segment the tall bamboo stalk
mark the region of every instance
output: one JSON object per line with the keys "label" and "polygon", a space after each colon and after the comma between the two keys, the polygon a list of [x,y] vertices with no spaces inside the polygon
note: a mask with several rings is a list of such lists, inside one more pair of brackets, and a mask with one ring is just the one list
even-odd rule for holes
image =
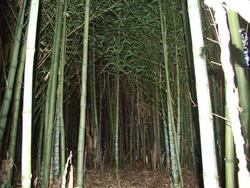
{"label": "tall bamboo stalk", "polygon": [[94,153],[95,151],[94,157],[95,157],[94,161],[95,167],[97,163],[100,167],[101,164],[101,152],[100,137],[98,121],[97,107],[96,92],[96,73],[95,64],[93,64],[93,75],[92,88],[92,92],[93,110],[94,128],[94,139],[96,139],[94,147],[95,149]]}
{"label": "tall bamboo stalk", "polygon": [[119,100],[120,96],[119,95],[120,92],[119,91],[120,84],[119,79],[119,73],[117,70],[116,77],[116,98],[115,113],[116,117],[115,115],[115,160],[116,174],[116,178],[118,178],[119,166],[119,105],[120,107],[119,102],[120,104]]}
{"label": "tall bamboo stalk", "polygon": [[59,57],[61,44],[62,26],[62,21],[64,0],[57,0],[57,6],[56,25],[57,25],[55,33],[55,45],[52,63],[51,66],[50,79],[51,83],[48,84],[49,93],[50,97],[48,109],[49,114],[48,112],[47,126],[45,126],[46,130],[45,135],[45,143],[43,155],[43,162],[44,160],[43,170],[42,187],[46,188],[47,187],[49,186],[49,179],[50,171],[51,159],[53,134],[55,110],[56,102],[56,95],[58,76],[58,71]]}
{"label": "tall bamboo stalk", "polygon": [[202,30],[200,11],[200,5],[198,0],[188,0],[188,10],[193,50],[194,66],[195,70],[196,86],[197,98],[199,114],[200,133],[201,149],[202,159],[204,187],[219,187],[218,175],[217,168],[217,164],[215,148],[214,134],[213,125],[213,120],[210,95],[206,64],[203,39]]}
{"label": "tall bamboo stalk", "polygon": [[177,146],[176,132],[175,129],[174,114],[172,100],[170,82],[169,74],[168,57],[167,34],[166,18],[163,7],[161,1],[162,0],[159,0],[160,20],[161,24],[161,28],[163,45],[164,61],[165,74],[167,93],[167,101],[168,117],[169,137],[170,150],[171,162],[172,173],[173,179],[174,187],[183,187],[182,175],[181,170],[180,163]]}
{"label": "tall bamboo stalk", "polygon": [[237,13],[230,10],[229,12],[228,10],[228,19],[232,43],[233,61],[235,68],[235,72],[237,80],[237,83],[239,91],[239,104],[241,108],[240,114],[240,118],[243,129],[243,134],[246,144],[244,145],[249,147],[245,148],[247,152],[247,157],[250,157],[250,150],[249,146],[250,140],[250,127],[249,129],[250,121],[250,94],[249,77],[249,73],[246,67],[246,63],[244,57],[244,50],[239,30],[240,31],[239,19]]}
{"label": "tall bamboo stalk", "polygon": [[14,84],[15,82],[16,70],[18,62],[18,58],[20,47],[22,34],[24,21],[25,12],[26,8],[27,0],[24,0],[22,5],[18,16],[18,20],[16,28],[16,31],[14,39],[14,46],[12,54],[11,61],[9,68],[8,77],[6,84],[6,91],[5,89],[3,100],[0,111],[0,151],[1,153],[2,140],[6,125],[8,112],[9,112],[9,109],[12,98]]}
{"label": "tall bamboo stalk", "polygon": [[175,47],[175,54],[176,68],[176,72],[177,96],[177,133],[176,137],[177,141],[177,148],[180,153],[180,148],[181,130],[181,105],[180,88],[180,65],[178,54],[178,47],[177,34],[176,19],[176,15],[174,18],[174,29],[175,35],[174,33]]}
{"label": "tall bamboo stalk", "polygon": [[64,73],[66,58],[66,48],[67,38],[66,33],[66,29],[67,13],[66,15],[67,7],[67,0],[65,0],[63,20],[62,42],[61,51],[60,65],[59,74],[59,86],[58,84],[59,90],[59,113],[60,131],[60,142],[61,158],[60,156],[61,162],[61,175],[63,176],[65,165],[66,160],[65,153],[65,136],[64,117],[64,110],[63,106],[64,96]]}
{"label": "tall bamboo stalk", "polygon": [[35,51],[36,33],[37,26],[37,22],[39,7],[39,0],[32,0],[31,2],[29,20],[27,39],[26,56],[25,64],[24,83],[23,109],[22,132],[22,187],[25,188],[30,188],[31,186],[31,179],[32,175],[31,168],[31,147],[32,141],[31,143],[32,135],[32,96],[33,74],[34,55]]}
{"label": "tall bamboo stalk", "polygon": [[[20,63],[17,76],[17,81],[15,87],[15,91],[13,101],[14,99],[14,111],[12,120],[10,137],[9,150],[8,148],[9,154],[10,156],[13,161],[15,161],[16,147],[17,142],[18,124],[19,116],[20,112],[21,98],[22,91],[23,77],[24,73],[25,61],[27,37],[27,32],[24,40],[25,40],[23,45],[22,50],[21,56]],[[12,167],[11,172],[9,179],[9,184],[11,184],[13,173],[13,169]]]}
{"label": "tall bamboo stalk", "polygon": [[86,0],[85,3],[85,11],[84,32],[84,39],[83,56],[81,82],[82,80],[81,87],[81,94],[80,115],[79,135],[78,142],[78,148],[77,169],[77,187],[82,188],[84,185],[84,163],[83,163],[85,147],[85,134],[86,114],[86,109],[87,89],[87,75],[88,55],[88,48],[89,28],[89,24],[90,4],[90,0]]}

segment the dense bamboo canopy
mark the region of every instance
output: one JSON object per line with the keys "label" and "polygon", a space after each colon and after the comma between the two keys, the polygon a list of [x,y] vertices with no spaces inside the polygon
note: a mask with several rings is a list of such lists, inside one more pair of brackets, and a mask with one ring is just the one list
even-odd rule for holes
{"label": "dense bamboo canopy", "polygon": [[244,188],[250,186],[249,168],[250,110],[249,79],[250,47],[249,17],[248,12],[250,4],[245,0],[240,0],[236,7],[234,1],[198,0],[106,0],[32,0],[14,1],[2,0],[0,4],[0,173],[0,185],[4,187],[113,187],[208,187]]}

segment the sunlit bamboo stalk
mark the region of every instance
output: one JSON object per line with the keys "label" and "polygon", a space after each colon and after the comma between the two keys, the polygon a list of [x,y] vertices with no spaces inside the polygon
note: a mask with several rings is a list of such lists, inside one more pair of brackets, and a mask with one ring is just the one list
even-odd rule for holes
{"label": "sunlit bamboo stalk", "polygon": [[27,37],[26,58],[25,62],[24,85],[23,107],[22,124],[22,162],[21,160],[22,168],[22,187],[25,188],[30,188],[31,186],[31,179],[32,175],[31,168],[31,161],[32,129],[32,100],[33,70],[34,60],[35,48],[36,36],[37,22],[39,7],[39,0],[32,0],[31,2],[29,20]]}
{"label": "sunlit bamboo stalk", "polygon": [[208,80],[208,76],[206,64],[204,46],[202,30],[200,10],[200,2],[197,0],[188,0],[188,10],[190,27],[191,31],[192,45],[194,64],[196,83],[197,100],[198,104],[199,118],[200,131],[201,151],[202,157],[203,177],[204,187],[207,188],[215,187],[219,187],[218,175],[214,136],[213,121],[212,111],[211,106],[210,92]]}

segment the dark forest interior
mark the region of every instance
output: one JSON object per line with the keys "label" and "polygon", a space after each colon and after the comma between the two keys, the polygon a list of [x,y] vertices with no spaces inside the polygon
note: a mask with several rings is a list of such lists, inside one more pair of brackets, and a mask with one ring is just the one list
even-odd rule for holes
{"label": "dark forest interior", "polygon": [[0,4],[0,181],[0,187],[40,187],[44,188],[51,187],[157,187],[192,188],[205,187],[246,188],[250,186],[249,165],[250,114],[249,62],[249,19],[250,2],[246,0],[237,1],[239,6],[230,1],[168,0],[55,0],[2,0]]}

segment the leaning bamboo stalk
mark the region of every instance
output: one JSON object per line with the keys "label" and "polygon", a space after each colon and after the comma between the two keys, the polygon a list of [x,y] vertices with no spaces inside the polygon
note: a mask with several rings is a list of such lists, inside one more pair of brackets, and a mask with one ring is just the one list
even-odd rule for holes
{"label": "leaning bamboo stalk", "polygon": [[248,0],[236,0],[238,1],[232,0],[224,0],[224,1],[229,8],[240,14],[242,18],[244,18],[249,24],[250,22],[250,13],[249,15],[250,1]]}
{"label": "leaning bamboo stalk", "polygon": [[244,139],[241,133],[241,123],[239,117],[239,110],[240,112],[238,90],[235,85],[234,80],[234,73],[233,68],[230,62],[230,50],[229,46],[230,42],[230,33],[228,29],[226,11],[223,6],[220,2],[215,1],[211,4],[206,2],[208,6],[212,8],[215,12],[214,16],[217,24],[218,24],[218,30],[220,43],[221,53],[221,58],[220,56],[222,67],[224,72],[226,92],[226,102],[228,111],[228,115],[231,122],[232,132],[233,134],[236,152],[236,155],[239,160],[238,166],[239,168],[238,174],[239,186],[241,188],[245,187],[246,185],[250,185],[250,177],[247,169],[247,165],[246,158],[244,152]]}
{"label": "leaning bamboo stalk", "polygon": [[24,0],[18,18],[18,20],[16,32],[14,39],[14,46],[12,54],[11,61],[9,69],[8,78],[6,84],[6,89],[4,93],[3,103],[2,103],[0,111],[0,152],[1,150],[2,140],[4,133],[6,125],[7,120],[7,116],[8,114],[11,101],[13,92],[13,88],[15,80],[17,64],[18,64],[18,58],[21,41],[23,26],[27,1],[28,0]]}
{"label": "leaning bamboo stalk", "polygon": [[[250,93],[249,76],[249,72],[247,67],[246,66],[247,64],[244,55],[244,49],[241,35],[239,31],[240,31],[240,27],[239,18],[237,13],[229,9],[228,14],[228,20],[231,37],[232,47],[233,45],[232,52],[233,61],[232,63],[235,69],[235,76],[237,80],[237,83],[239,95],[239,104],[241,108],[241,110],[239,113],[240,118],[242,127],[242,132],[246,142],[245,147],[246,150],[249,150],[250,128],[249,126],[250,122]],[[248,151],[247,156],[249,159],[250,151],[249,153]]]}
{"label": "leaning bamboo stalk", "polygon": [[[10,138],[9,149],[8,149],[10,156],[13,161],[15,161],[16,148],[17,140],[18,126],[18,122],[20,111],[21,99],[22,89],[24,70],[25,64],[26,46],[26,42],[27,32],[26,32],[24,44],[23,43],[21,58],[17,76],[17,81],[15,87],[15,91],[13,101],[14,107],[13,112],[14,110],[13,115],[11,127]],[[10,173],[9,182],[10,184],[13,176],[13,166]]]}
{"label": "leaning bamboo stalk", "polygon": [[204,44],[202,32],[201,18],[200,11],[200,5],[198,0],[188,0],[188,11],[190,23],[191,37],[192,40],[194,65],[196,82],[196,87],[197,97],[199,116],[200,136],[202,161],[204,188],[219,187],[216,156],[214,136],[213,121],[212,111],[211,106],[210,92],[207,71],[205,56],[204,48]]}
{"label": "leaning bamboo stalk", "polygon": [[31,168],[31,155],[32,123],[32,97],[33,75],[33,68],[35,48],[37,22],[39,7],[39,0],[32,0],[31,3],[30,13],[29,18],[28,33],[27,37],[26,58],[25,62],[24,85],[24,92],[23,109],[22,132],[22,168],[21,166],[22,172],[22,187],[25,188],[30,188],[31,186],[31,179],[32,175]]}

